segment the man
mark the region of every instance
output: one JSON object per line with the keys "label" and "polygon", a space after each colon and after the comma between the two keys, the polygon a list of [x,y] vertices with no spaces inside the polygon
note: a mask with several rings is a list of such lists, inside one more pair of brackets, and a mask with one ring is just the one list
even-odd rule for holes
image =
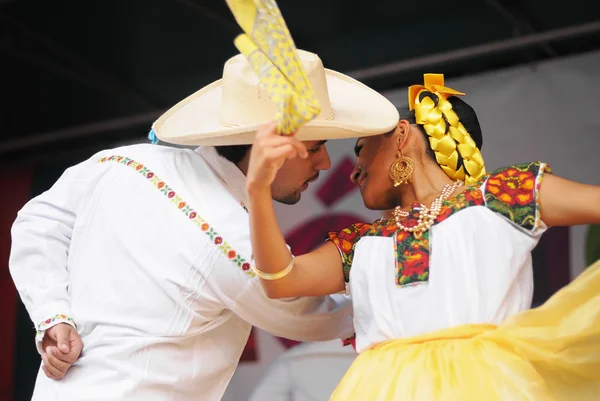
{"label": "man", "polygon": [[[192,150],[149,145],[138,145],[103,151],[86,161],[67,170],[51,189],[31,201],[20,211],[12,231],[10,270],[19,292],[38,331],[36,338],[44,363],[37,380],[33,400],[220,400],[234,371],[253,325],[288,339],[320,341],[343,337],[352,334],[350,305],[344,295],[279,301],[268,300],[250,266],[251,256],[245,175],[249,159],[249,147],[259,126],[273,118],[274,106],[243,56],[236,56],[225,64],[223,79],[207,86],[173,107],[154,124],[154,132],[163,141],[191,145],[211,145]],[[288,160],[273,184],[273,199],[288,204],[296,203],[311,181],[330,166],[324,140],[358,135],[362,132],[387,132],[399,121],[395,106],[367,87],[334,71],[325,70],[317,55],[300,51],[300,58],[323,110],[321,115],[298,131],[298,138],[305,141],[310,157]],[[77,360],[81,348],[80,336],[85,348]]]}

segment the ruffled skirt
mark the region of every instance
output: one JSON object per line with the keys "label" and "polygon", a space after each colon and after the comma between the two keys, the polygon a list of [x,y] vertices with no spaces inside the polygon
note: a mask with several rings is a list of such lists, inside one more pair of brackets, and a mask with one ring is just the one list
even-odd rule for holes
{"label": "ruffled skirt", "polygon": [[571,283],[559,291],[540,307],[519,313],[499,325],[465,325],[414,337],[387,342],[361,353],[350,368],[332,395],[331,401],[508,401],[600,401],[600,260]]}

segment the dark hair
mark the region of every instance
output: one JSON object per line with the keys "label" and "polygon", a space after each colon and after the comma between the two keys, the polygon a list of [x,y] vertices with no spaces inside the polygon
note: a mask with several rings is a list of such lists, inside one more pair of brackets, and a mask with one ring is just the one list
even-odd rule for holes
{"label": "dark hair", "polygon": [[247,154],[252,146],[250,145],[233,145],[229,146],[216,146],[215,148],[218,154],[231,162],[235,164],[239,163]]}
{"label": "dark hair", "polygon": [[[455,96],[448,97],[448,99],[454,111],[465,128],[480,150],[482,149],[483,140],[481,128],[476,114],[473,108],[459,97]],[[414,111],[409,111],[408,106],[399,110],[401,119],[405,119],[411,123],[417,125],[429,144],[429,137],[422,125],[416,124],[416,120]],[[437,95],[427,91],[422,91],[419,96],[421,101],[424,97],[430,97],[437,103],[438,100]],[[435,160],[435,152],[429,147],[427,147],[427,154]],[[462,164],[462,157],[459,161],[460,161],[459,165]]]}

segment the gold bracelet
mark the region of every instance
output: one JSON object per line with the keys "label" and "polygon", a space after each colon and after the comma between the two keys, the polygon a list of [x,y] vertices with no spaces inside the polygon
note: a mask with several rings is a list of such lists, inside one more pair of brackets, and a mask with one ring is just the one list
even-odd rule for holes
{"label": "gold bracelet", "polygon": [[286,276],[290,273],[294,266],[294,261],[295,257],[292,255],[291,261],[289,263],[286,268],[285,268],[279,272],[275,273],[266,273],[261,271],[255,266],[253,256],[251,259],[250,269],[261,279],[271,281],[280,279]]}

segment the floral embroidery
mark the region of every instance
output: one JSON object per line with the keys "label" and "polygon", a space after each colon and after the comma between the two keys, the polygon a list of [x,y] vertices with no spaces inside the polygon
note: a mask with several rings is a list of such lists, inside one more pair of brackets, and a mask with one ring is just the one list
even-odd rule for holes
{"label": "floral embroidery", "polygon": [[73,319],[63,314],[57,314],[52,317],[45,320],[38,324],[36,328],[36,337],[35,335],[36,342],[41,342],[43,339],[45,331],[51,327],[60,323],[66,323],[76,328],[76,325]]}
{"label": "floral embroidery", "polygon": [[455,213],[472,206],[479,206],[484,204],[483,195],[481,191],[478,187],[471,187],[454,197],[443,202],[439,215],[438,215],[434,224],[439,224]]}
{"label": "floral embroidery", "polygon": [[[394,220],[379,219],[360,237],[378,236],[376,237],[395,237],[394,246],[394,250],[396,257],[397,266],[396,271],[396,285],[402,287],[415,285],[426,283],[429,277],[429,232],[426,232],[422,237],[418,239],[409,232],[398,230]],[[409,227],[417,224],[418,212],[413,212],[413,215],[408,218],[404,223]]]}
{"label": "floral embroidery", "polygon": [[44,330],[49,326],[52,324],[57,323],[69,323],[73,325],[75,325],[74,321],[69,317],[63,314],[58,314],[38,324],[38,328],[37,326],[38,331],[40,331]]}
{"label": "floral embroidery", "polygon": [[331,241],[338,247],[342,260],[344,277],[346,282],[349,282],[349,274],[353,259],[355,247],[364,232],[365,232],[372,226],[364,223],[358,223],[342,230],[338,233],[330,232],[328,236]]}
{"label": "floral embroidery", "polygon": [[121,156],[112,156],[99,159],[99,163],[104,163],[110,161],[122,164],[131,168],[146,178],[152,184],[164,195],[183,213],[203,231],[225,256],[239,267],[250,277],[254,277],[254,273],[250,269],[250,264],[242,255],[237,252],[211,227],[209,223],[205,220],[166,183],[144,165],[129,158]]}
{"label": "floral embroidery", "polygon": [[422,237],[418,239],[413,235],[405,231],[398,231],[396,235],[396,247],[395,251],[397,260],[396,285],[400,287],[411,286],[427,283],[429,276],[429,256],[430,252],[429,241],[429,231],[425,232]]}
{"label": "floral embroidery", "polygon": [[527,230],[533,230],[541,224],[539,217],[539,188],[543,172],[552,172],[546,164],[539,162],[530,163],[512,166],[497,170],[487,178],[484,189],[486,206],[491,210],[505,217],[515,224]]}

